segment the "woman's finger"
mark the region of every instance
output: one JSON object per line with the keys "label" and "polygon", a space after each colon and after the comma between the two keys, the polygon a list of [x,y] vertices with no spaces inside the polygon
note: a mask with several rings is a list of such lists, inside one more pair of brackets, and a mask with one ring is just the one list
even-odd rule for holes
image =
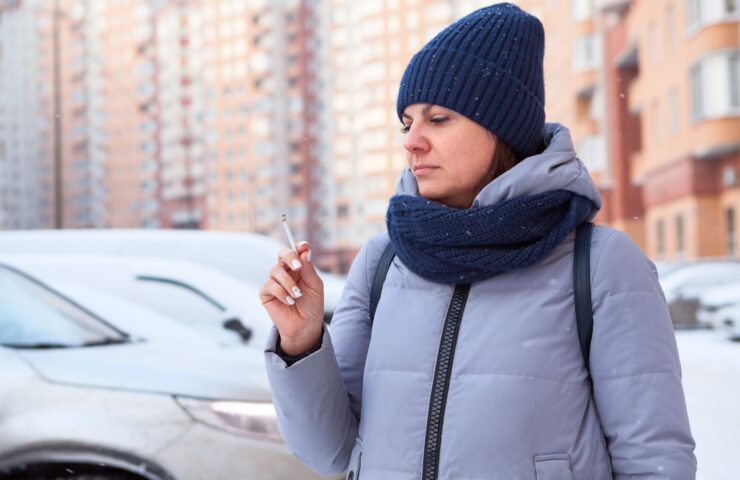
{"label": "woman's finger", "polygon": [[292,298],[296,299],[301,297],[302,293],[296,282],[280,264],[271,269],[270,275],[272,279],[282,286],[285,291],[289,293]]}
{"label": "woman's finger", "polygon": [[278,263],[285,266],[289,269],[293,271],[297,271],[301,269],[302,263],[297,253],[291,249],[286,249],[281,250],[278,255]]}
{"label": "woman's finger", "polygon": [[259,294],[262,304],[265,305],[275,299],[286,305],[291,306],[295,304],[295,301],[290,293],[283,288],[283,286],[277,282],[271,277],[263,286]]}

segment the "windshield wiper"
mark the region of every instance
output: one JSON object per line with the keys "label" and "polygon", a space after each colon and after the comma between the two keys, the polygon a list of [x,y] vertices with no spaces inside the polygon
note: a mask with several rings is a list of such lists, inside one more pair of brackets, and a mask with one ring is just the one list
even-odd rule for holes
{"label": "windshield wiper", "polygon": [[118,338],[114,338],[108,337],[103,339],[91,341],[86,342],[79,346],[85,347],[98,346],[114,345],[119,344],[129,343],[129,337]]}
{"label": "windshield wiper", "polygon": [[28,344],[2,343],[3,347],[18,349],[53,349],[68,348],[76,346],[72,345],[58,343],[40,342],[41,343]]}
{"label": "windshield wiper", "polygon": [[70,344],[45,342],[21,344],[17,343],[4,343],[0,344],[4,347],[16,349],[63,349],[110,345],[128,343],[129,341],[128,337],[120,338],[111,338],[109,337],[98,340],[94,340],[82,343],[83,344]]}

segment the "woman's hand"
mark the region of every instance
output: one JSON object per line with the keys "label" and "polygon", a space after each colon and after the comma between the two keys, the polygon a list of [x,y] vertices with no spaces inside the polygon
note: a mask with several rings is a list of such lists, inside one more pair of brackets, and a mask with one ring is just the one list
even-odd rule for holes
{"label": "woman's hand", "polygon": [[259,298],[280,333],[280,346],[283,352],[292,356],[304,353],[310,349],[317,343],[323,328],[323,283],[310,260],[311,253],[308,242],[300,242],[297,247],[298,253],[290,249],[283,249],[278,256],[278,262],[270,272],[270,276],[259,291]]}

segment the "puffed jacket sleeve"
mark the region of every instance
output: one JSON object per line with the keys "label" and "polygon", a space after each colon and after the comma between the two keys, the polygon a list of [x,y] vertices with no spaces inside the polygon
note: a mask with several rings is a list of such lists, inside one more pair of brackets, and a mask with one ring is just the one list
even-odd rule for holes
{"label": "puffed jacket sleeve", "polygon": [[370,283],[383,249],[388,242],[387,236],[376,236],[361,249],[353,262],[340,300],[329,328],[325,327],[321,348],[289,366],[275,351],[278,333],[274,326],[270,333],[265,352],[266,366],[281,435],[293,454],[314,470],[323,475],[337,474],[347,469],[357,433],[360,415],[363,373],[370,337],[371,324],[369,310]]}
{"label": "puffed jacket sleeve", "polygon": [[675,337],[665,299],[658,281],[655,267],[626,235],[617,231],[596,228],[592,250],[592,297],[594,312],[594,327],[590,355],[590,365],[595,401],[609,449],[615,480],[653,479],[694,480],[696,473],[694,447],[681,380],[681,370]]}

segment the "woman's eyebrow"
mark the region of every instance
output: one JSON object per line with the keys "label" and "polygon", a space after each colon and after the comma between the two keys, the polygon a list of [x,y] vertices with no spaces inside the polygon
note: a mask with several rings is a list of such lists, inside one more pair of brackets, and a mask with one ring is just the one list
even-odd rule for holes
{"label": "woman's eyebrow", "polygon": [[[426,115],[433,106],[432,104],[427,104],[422,108],[421,113],[422,115]],[[404,113],[406,112],[402,113],[402,117],[405,118],[412,119],[412,117],[406,113]]]}

